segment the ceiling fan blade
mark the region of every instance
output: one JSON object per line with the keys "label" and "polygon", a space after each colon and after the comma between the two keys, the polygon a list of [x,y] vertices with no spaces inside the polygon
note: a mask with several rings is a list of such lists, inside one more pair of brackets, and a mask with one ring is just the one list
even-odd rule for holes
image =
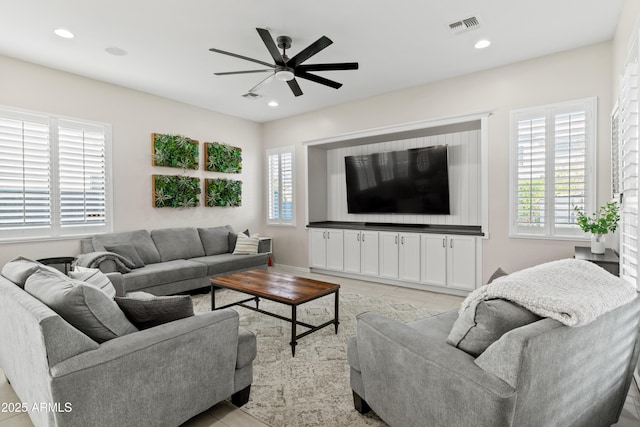
{"label": "ceiling fan blade", "polygon": [[304,72],[311,71],[322,71],[345,70],[356,70],[359,68],[359,64],[356,62],[351,62],[349,63],[335,63],[317,64],[301,65],[297,67],[297,70],[304,71]]}
{"label": "ceiling fan blade", "polygon": [[302,78],[318,83],[337,89],[339,89],[342,85],[342,84],[322,77],[302,71],[297,71],[300,69],[295,69],[295,76]]}
{"label": "ceiling fan blade", "polygon": [[287,66],[294,68],[301,64],[312,56],[316,54],[327,47],[333,43],[328,37],[322,35],[322,37],[297,54],[293,57],[287,62]]}
{"label": "ceiling fan blade", "polygon": [[260,28],[255,28],[259,34],[272,57],[277,65],[284,66],[285,64],[284,60],[268,30]]}
{"label": "ceiling fan blade", "polygon": [[273,68],[274,68],[274,65],[263,61],[251,58],[241,55],[221,50],[213,48],[210,48],[209,50],[216,53],[219,53],[227,55],[241,59],[253,62]]}
{"label": "ceiling fan blade", "polygon": [[288,83],[288,84],[293,93],[296,97],[299,96],[303,95],[303,93],[295,78],[286,82]]}
{"label": "ceiling fan blade", "polygon": [[227,75],[244,74],[255,73],[268,72],[272,72],[275,70],[271,69],[263,69],[261,70],[252,70],[244,71],[224,72],[214,73],[214,75],[220,75],[218,76]]}
{"label": "ceiling fan blade", "polygon": [[275,75],[275,73],[274,73],[263,80],[255,86],[248,91],[250,93],[254,93],[256,92],[264,86],[272,81]]}

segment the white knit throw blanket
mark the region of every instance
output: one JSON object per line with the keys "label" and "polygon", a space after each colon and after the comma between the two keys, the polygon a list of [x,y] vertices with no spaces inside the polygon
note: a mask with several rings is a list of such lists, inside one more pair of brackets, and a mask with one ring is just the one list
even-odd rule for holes
{"label": "white knit throw blanket", "polygon": [[568,326],[581,326],[589,323],[599,316],[631,301],[636,297],[637,292],[634,286],[619,278],[590,262],[573,259],[562,259],[522,270],[495,280],[490,284],[481,287],[470,293],[461,305],[461,313],[473,302],[483,300],[500,298],[514,302],[526,308],[539,316],[553,318]]}

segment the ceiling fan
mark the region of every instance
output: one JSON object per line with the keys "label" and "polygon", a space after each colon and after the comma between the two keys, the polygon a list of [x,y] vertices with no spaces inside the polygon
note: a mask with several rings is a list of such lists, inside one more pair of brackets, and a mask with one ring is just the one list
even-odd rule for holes
{"label": "ceiling fan", "polygon": [[[271,68],[266,69],[213,73],[217,75],[227,75],[271,72],[272,74],[249,90],[249,94],[255,93],[260,88],[274,79],[286,82],[295,96],[304,94],[297,82],[296,77],[305,79],[337,89],[341,88],[342,84],[308,72],[313,71],[354,70],[358,68],[358,62],[340,63],[310,64],[304,65],[305,61],[333,43],[328,37],[323,36],[290,59],[286,54],[286,50],[290,48],[292,39],[287,36],[278,36],[275,43],[268,29],[256,28],[275,63],[271,64],[263,61],[237,54],[213,48],[209,49],[210,51],[227,55],[257,63]],[[279,52],[278,47],[282,49],[282,53]]]}

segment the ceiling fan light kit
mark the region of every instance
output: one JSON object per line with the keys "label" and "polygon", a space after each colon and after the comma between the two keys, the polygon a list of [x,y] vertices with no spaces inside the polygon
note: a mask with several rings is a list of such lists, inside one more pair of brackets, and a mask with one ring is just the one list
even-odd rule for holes
{"label": "ceiling fan light kit", "polygon": [[[213,73],[217,75],[228,75],[270,72],[272,74],[252,88],[243,96],[248,98],[263,86],[274,79],[286,82],[295,96],[301,96],[303,93],[295,77],[297,77],[337,89],[343,84],[308,72],[313,71],[358,70],[358,62],[342,63],[302,64],[307,60],[333,43],[328,37],[323,36],[291,58],[286,55],[286,50],[290,48],[292,40],[289,36],[278,36],[275,42],[268,30],[256,27],[258,33],[274,61],[274,65],[260,60],[214,48],[209,49],[210,51],[257,63],[270,68],[265,69],[227,72]],[[282,49],[282,54],[278,49]]]}

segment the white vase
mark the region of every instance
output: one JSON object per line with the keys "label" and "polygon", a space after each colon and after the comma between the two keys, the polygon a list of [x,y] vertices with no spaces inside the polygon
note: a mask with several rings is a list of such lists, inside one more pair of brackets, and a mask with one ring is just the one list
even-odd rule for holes
{"label": "white vase", "polygon": [[604,234],[592,234],[591,237],[591,252],[595,254],[604,254],[605,252],[606,247],[605,236]]}

